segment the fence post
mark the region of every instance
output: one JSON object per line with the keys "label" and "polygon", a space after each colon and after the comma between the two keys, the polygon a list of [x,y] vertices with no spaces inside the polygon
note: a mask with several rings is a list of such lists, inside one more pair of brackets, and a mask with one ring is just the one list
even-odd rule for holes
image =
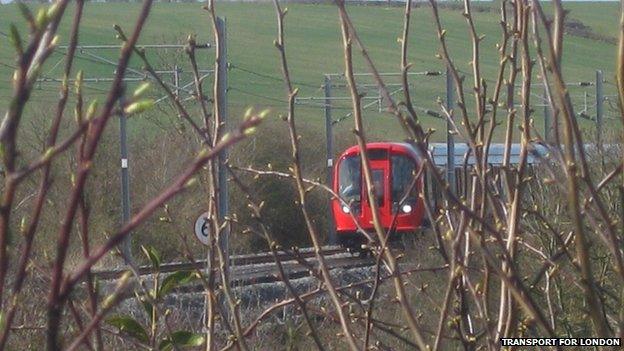
{"label": "fence post", "polygon": [[[333,185],[333,172],[332,174],[333,166],[333,129],[332,122],[331,99],[331,79],[329,75],[325,75],[324,82],[324,91],[325,97],[324,110],[325,118],[326,140],[326,176],[327,186],[332,187]],[[336,235],[331,200],[328,209],[328,232],[329,244],[333,245],[337,244],[337,239]]]}
{"label": "fence post", "polygon": [[[451,113],[447,122],[447,161],[447,180],[451,190],[455,195],[456,191],[455,170],[455,150],[453,129],[454,129],[452,121],[454,115]],[[453,93],[454,86],[450,70],[447,66],[446,73],[446,107],[450,113],[453,107],[454,91]]]}
{"label": "fence post", "polygon": [[596,80],[595,84],[596,92],[596,143],[599,150],[603,149],[602,148],[602,141],[603,121],[603,104],[604,100],[603,91],[603,74],[602,70],[596,70]]}

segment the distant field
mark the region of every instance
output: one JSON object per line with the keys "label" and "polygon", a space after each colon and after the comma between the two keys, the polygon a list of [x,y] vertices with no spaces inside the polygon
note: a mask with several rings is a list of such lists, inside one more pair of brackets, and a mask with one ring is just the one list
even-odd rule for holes
{"label": "distant field", "polygon": [[[276,29],[274,9],[271,4],[219,3],[217,9],[220,15],[227,18],[229,60],[232,65],[229,78],[231,115],[235,119],[246,106],[252,105],[280,110],[284,105],[284,90],[281,83],[276,51],[272,43]],[[322,96],[323,92],[320,88],[324,73],[338,73],[343,71],[339,24],[336,7],[329,5],[288,4],[289,12],[286,20],[287,50],[293,78],[300,89],[300,96]],[[618,3],[564,3],[570,11],[570,18],[585,25],[583,30],[566,37],[564,57],[565,75],[569,82],[594,81],[595,69],[604,69],[606,78],[611,79],[614,66],[615,46],[612,41],[617,35]],[[396,72],[399,67],[399,47],[396,40],[402,29],[403,9],[398,7],[366,6],[352,5],[349,9],[361,36],[381,72]],[[196,33],[200,42],[209,42],[212,38],[208,17],[199,4],[156,3],[140,42],[147,44],[167,42],[183,43],[188,34]],[[123,3],[110,4],[88,3],[81,34],[81,44],[116,44],[112,25],[116,23],[130,31],[140,5]],[[410,61],[414,63],[413,71],[443,70],[440,62],[434,56],[438,49],[429,6],[414,9],[410,42]],[[487,79],[493,79],[497,68],[496,43],[500,38],[498,5],[476,4],[484,11],[475,11],[477,30],[486,36],[482,43],[482,67]],[[458,10],[442,9],[441,13],[452,54],[461,70],[469,71],[468,63],[471,52],[466,22]],[[420,107],[436,109],[436,97],[445,95],[442,77],[413,78],[415,100]],[[366,112],[366,118],[371,127],[372,137],[378,139],[398,138],[400,133],[395,123],[376,111],[376,107]],[[12,52],[5,37],[0,36],[0,108],[5,105],[10,92],[9,82],[10,72],[6,65],[12,65]],[[299,115],[314,129],[322,133],[323,112],[320,107],[300,106]],[[25,28],[14,5],[0,5],[0,31],[7,33],[10,22],[14,22]],[[111,76],[112,66],[96,65],[83,57],[77,61],[79,67],[84,69],[87,77]],[[176,59],[184,68],[185,56],[170,51],[152,55],[156,63],[171,66]],[[54,85],[44,84],[35,96],[44,104],[54,100]],[[51,77],[58,77],[61,67],[52,66],[63,56],[57,54],[50,61],[50,65],[44,72]],[[442,120],[424,115],[426,126],[440,130],[444,125]],[[204,52],[203,68],[211,68],[210,59],[212,52]],[[62,41],[67,39],[69,22],[62,25]],[[94,96],[107,84],[91,84]],[[572,88],[578,102],[583,100],[583,90]],[[351,128],[352,123],[348,119],[337,126],[345,130]],[[336,109],[334,116],[339,119],[349,111],[345,109]],[[358,56],[356,70],[367,71]],[[346,90],[335,90],[334,95],[347,96]],[[102,55],[114,60],[117,53],[109,52]],[[432,139],[440,140],[445,136],[437,132]],[[536,125],[541,119],[541,114],[536,112]],[[612,93],[612,87],[607,83],[608,93]],[[140,70],[140,65],[135,62],[134,67]],[[587,111],[591,115],[593,106]],[[370,90],[369,97],[376,91]],[[592,124],[583,120],[584,125]]]}

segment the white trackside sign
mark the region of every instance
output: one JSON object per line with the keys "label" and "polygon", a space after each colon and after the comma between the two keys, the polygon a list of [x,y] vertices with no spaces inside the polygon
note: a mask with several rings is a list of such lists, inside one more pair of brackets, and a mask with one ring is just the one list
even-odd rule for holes
{"label": "white trackside sign", "polygon": [[209,220],[208,211],[200,215],[195,222],[194,226],[194,230],[195,234],[199,241],[205,245],[209,245]]}

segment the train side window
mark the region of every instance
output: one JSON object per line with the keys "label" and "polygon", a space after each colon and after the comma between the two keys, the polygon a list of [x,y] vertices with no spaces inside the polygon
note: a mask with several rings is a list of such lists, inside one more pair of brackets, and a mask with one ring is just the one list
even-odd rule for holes
{"label": "train side window", "polygon": [[361,162],[359,156],[349,156],[341,161],[339,171],[339,195],[347,202],[355,201],[356,202],[360,201],[361,191]]}
{"label": "train side window", "polygon": [[[392,179],[392,201],[396,203],[400,201],[412,184],[412,182],[416,174],[415,169],[415,163],[410,158],[400,155],[391,155]],[[414,186],[411,190],[407,200],[412,200],[416,195],[416,187]]]}

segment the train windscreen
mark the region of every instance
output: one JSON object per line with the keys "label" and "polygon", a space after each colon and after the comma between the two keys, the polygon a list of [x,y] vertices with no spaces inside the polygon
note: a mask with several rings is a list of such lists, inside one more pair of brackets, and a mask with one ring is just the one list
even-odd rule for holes
{"label": "train windscreen", "polygon": [[339,171],[339,192],[341,197],[347,202],[359,202],[361,194],[361,162],[359,156],[349,156],[342,160]]}
{"label": "train windscreen", "polygon": [[406,202],[414,201],[416,196],[416,189],[415,185],[410,192],[410,186],[412,186],[413,180],[416,174],[414,162],[408,157],[400,155],[391,155],[392,179],[392,202],[397,203],[409,192]]}

